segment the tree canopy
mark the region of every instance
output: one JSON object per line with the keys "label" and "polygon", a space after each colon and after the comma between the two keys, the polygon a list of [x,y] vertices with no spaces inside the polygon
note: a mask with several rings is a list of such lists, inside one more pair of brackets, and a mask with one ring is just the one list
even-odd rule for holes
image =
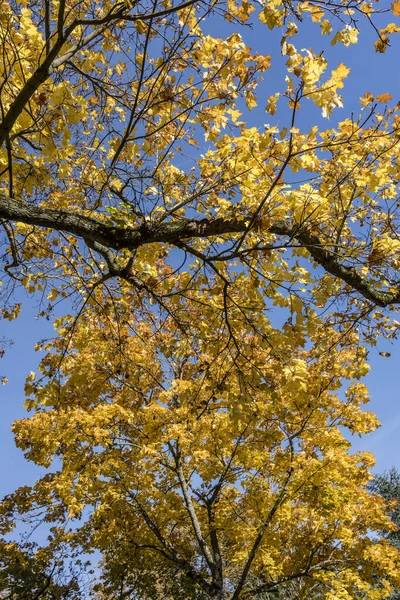
{"label": "tree canopy", "polygon": [[388,471],[374,476],[373,480],[369,483],[369,489],[374,493],[380,494],[387,501],[387,509],[391,519],[395,523],[397,530],[387,532],[386,534],[391,543],[398,547],[400,546],[400,535],[398,530],[400,522],[400,508],[399,504],[400,498],[400,472],[394,467]]}
{"label": "tree canopy", "polygon": [[[367,489],[374,458],[367,452],[352,452],[347,434],[367,434],[380,424],[364,407],[369,396],[362,379],[368,372],[368,348],[380,336],[395,339],[400,324],[392,318],[400,304],[399,176],[400,108],[385,90],[376,97],[361,89],[360,112],[332,125],[323,120],[343,105],[341,91],[350,72],[344,63],[329,65],[323,51],[326,44],[352,46],[365,28],[375,35],[375,52],[384,53],[399,30],[400,3],[273,0],[248,1],[102,0],[2,0],[0,18],[0,146],[0,215],[2,231],[2,318],[18,318],[22,288],[40,299],[40,315],[54,322],[55,336],[36,344],[42,355],[38,373],[30,372],[26,382],[26,406],[32,415],[13,424],[17,443],[28,459],[50,470],[33,487],[22,487],[2,501],[0,528],[6,535],[20,518],[50,527],[49,545],[39,550],[10,541],[0,548],[17,565],[0,580],[2,598],[11,598],[36,560],[35,598],[81,598],[76,576],[55,581],[68,555],[101,554],[95,582],[85,596],[110,599],[246,600],[279,597],[380,600],[400,586],[399,551],[378,533],[394,529],[382,498]],[[270,124],[253,126],[251,112],[264,107]],[[267,79],[275,59],[282,67],[279,83]],[[301,48],[304,33],[312,37],[313,48]],[[306,106],[315,116],[312,124],[301,116]],[[268,46],[251,33],[261,27]],[[259,93],[268,81],[268,99]]]}

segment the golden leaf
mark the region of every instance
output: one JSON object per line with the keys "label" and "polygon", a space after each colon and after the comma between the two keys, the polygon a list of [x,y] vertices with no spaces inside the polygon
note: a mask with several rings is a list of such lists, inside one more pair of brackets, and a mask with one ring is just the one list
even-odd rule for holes
{"label": "golden leaf", "polygon": [[400,0],[395,0],[397,1],[393,2],[391,6],[392,12],[395,16],[400,16]]}
{"label": "golden leaf", "polygon": [[376,97],[377,101],[385,103],[388,102],[393,99],[391,95],[388,93],[383,93],[385,94],[381,94],[377,96]]}

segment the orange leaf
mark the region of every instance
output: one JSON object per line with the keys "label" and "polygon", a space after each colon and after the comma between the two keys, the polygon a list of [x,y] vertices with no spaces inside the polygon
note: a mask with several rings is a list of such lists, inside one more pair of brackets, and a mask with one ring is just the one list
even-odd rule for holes
{"label": "orange leaf", "polygon": [[383,93],[385,94],[381,94],[376,97],[377,101],[385,103],[391,100],[392,100],[392,96],[388,93]]}

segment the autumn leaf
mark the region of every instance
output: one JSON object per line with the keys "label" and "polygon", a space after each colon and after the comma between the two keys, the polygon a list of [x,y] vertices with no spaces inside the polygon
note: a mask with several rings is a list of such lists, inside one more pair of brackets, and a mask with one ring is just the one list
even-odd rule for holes
{"label": "autumn leaf", "polygon": [[[0,503],[0,530],[6,541],[0,543],[0,598],[106,600],[136,597],[142,600],[240,600],[269,597],[384,600],[400,582],[400,553],[386,539],[392,528],[385,503],[368,490],[374,456],[352,449],[351,439],[374,431],[381,423],[367,408],[368,349],[398,335],[398,322],[392,319],[400,304],[398,217],[400,118],[387,92],[376,96],[357,87],[345,55],[365,26],[380,33],[374,49],[383,53],[400,28],[364,1],[355,15],[347,4],[271,1],[235,0],[188,3],[100,0],[26,3],[3,0],[0,13],[1,74],[0,179],[1,264],[0,317],[11,322],[23,314],[46,323],[35,345],[37,360],[27,376],[17,358],[14,365],[23,381],[26,413],[12,425],[16,445],[27,460],[39,466],[36,483],[21,486]],[[352,94],[361,99],[361,116],[345,103]],[[331,58],[330,45],[342,44],[340,65]],[[9,339],[0,338],[0,358],[8,349]],[[366,65],[372,48],[362,49]],[[22,521],[25,537],[16,541]]]}
{"label": "autumn leaf", "polygon": [[377,101],[385,103],[388,102],[393,99],[391,95],[387,93],[383,94],[381,94],[376,96]]}
{"label": "autumn leaf", "polygon": [[391,6],[392,12],[395,16],[400,16],[400,2],[398,1],[394,1]]}

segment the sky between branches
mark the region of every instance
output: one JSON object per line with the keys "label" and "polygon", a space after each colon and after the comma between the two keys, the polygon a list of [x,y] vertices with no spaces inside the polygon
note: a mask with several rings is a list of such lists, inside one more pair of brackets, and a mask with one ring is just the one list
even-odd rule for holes
{"label": "sky between branches", "polygon": [[[15,341],[0,363],[0,374],[8,377],[8,384],[0,389],[0,469],[0,496],[11,492],[20,485],[33,484],[43,470],[25,461],[21,451],[15,448],[11,428],[12,421],[25,415],[23,407],[25,379],[30,370],[35,370],[41,355],[33,350],[34,342],[54,335],[51,322],[36,318],[38,301],[24,292],[21,298],[23,309],[20,318],[10,323],[2,321],[0,335]],[[324,54],[331,69],[343,62],[352,69],[343,89],[344,109],[335,109],[331,119],[333,125],[351,115],[357,116],[361,108],[359,98],[367,91],[375,95],[390,93],[394,103],[400,100],[400,79],[397,74],[400,54],[400,37],[393,36],[391,46],[384,55],[375,53],[373,48],[374,34],[364,24],[358,44],[345,48],[340,44],[326,49]],[[368,436],[352,439],[353,450],[368,450],[376,456],[376,473],[400,464],[400,388],[398,380],[398,371],[400,367],[400,344],[391,345],[386,340],[370,351],[371,370],[366,381],[372,398],[368,408],[376,413],[382,424],[381,428]],[[284,59],[279,59],[279,47],[280,31],[267,32],[265,25],[260,24],[243,34],[250,45],[273,56],[272,67],[267,72],[262,86],[258,89],[259,105],[251,114],[249,125],[263,129],[266,123],[272,123],[272,118],[264,112],[268,96],[284,88]],[[318,25],[309,23],[304,27],[297,45],[318,52],[320,47],[326,47],[326,39],[320,37]],[[307,128],[316,124],[328,126],[327,121],[322,119],[315,106],[310,106],[300,110],[300,124]],[[205,32],[215,36],[227,36],[235,30],[235,26],[226,25],[226,31],[216,30],[211,21],[206,24]],[[282,126],[286,116],[279,108],[275,118]],[[66,303],[59,308],[59,315],[69,311]],[[200,140],[201,152],[207,148],[207,143]],[[380,352],[390,353],[391,357],[382,357]],[[262,98],[265,89],[265,103]]]}

